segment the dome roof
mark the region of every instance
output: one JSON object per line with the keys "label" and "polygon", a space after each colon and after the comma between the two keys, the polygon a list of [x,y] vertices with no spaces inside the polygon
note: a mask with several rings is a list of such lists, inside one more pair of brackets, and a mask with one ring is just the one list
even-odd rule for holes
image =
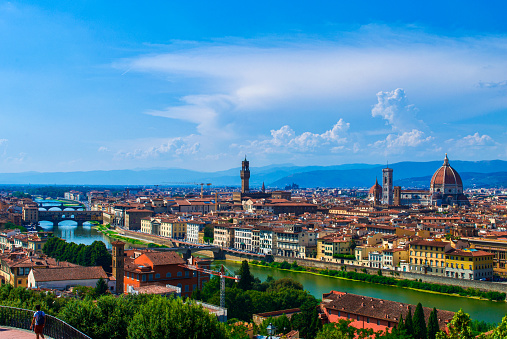
{"label": "dome roof", "polygon": [[377,187],[378,191],[378,192],[382,192],[382,187],[378,184],[378,180],[376,178],[376,182],[375,185],[372,186],[369,191],[369,194],[373,194],[376,187]]}
{"label": "dome roof", "polygon": [[457,185],[455,186],[461,187],[463,186],[461,178],[457,171],[449,165],[449,161],[446,153],[443,165],[435,172],[431,180],[430,185],[431,188],[438,186]]}

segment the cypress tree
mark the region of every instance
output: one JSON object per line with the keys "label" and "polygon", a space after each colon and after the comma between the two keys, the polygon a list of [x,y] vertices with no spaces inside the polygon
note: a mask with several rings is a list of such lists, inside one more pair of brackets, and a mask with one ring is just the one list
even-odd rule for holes
{"label": "cypress tree", "polygon": [[421,303],[418,303],[415,310],[412,322],[413,324],[413,333],[414,339],[427,339],[427,330],[426,323],[425,321],[423,308]]}
{"label": "cypress tree", "polygon": [[436,335],[439,331],[439,326],[438,321],[437,312],[436,308],[434,308],[431,313],[428,321],[427,332],[427,338],[430,339],[435,339]]}
{"label": "cypress tree", "polygon": [[404,323],[407,335],[413,336],[414,334],[414,330],[412,318],[411,308],[409,306],[409,311],[407,315]]}
{"label": "cypress tree", "polygon": [[238,273],[240,275],[240,279],[238,283],[238,287],[244,290],[250,290],[253,288],[254,278],[251,274],[249,269],[249,265],[247,261],[245,260],[244,260]]}
{"label": "cypress tree", "polygon": [[402,314],[400,314],[400,319],[397,326],[396,327],[397,331],[400,332],[405,331],[406,329]]}

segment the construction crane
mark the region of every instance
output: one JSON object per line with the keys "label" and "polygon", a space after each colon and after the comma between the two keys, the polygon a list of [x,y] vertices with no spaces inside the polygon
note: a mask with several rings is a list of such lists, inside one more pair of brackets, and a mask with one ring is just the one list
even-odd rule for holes
{"label": "construction crane", "polygon": [[[221,265],[220,271],[216,271],[199,267],[194,263],[194,258],[190,257],[188,260],[189,264],[180,264],[179,266],[187,269],[204,273],[220,277],[220,307],[225,309],[225,279],[231,279],[237,282],[241,279],[239,275],[235,275],[228,269],[223,265]],[[226,275],[226,271],[232,275]]]}
{"label": "construction crane", "polygon": [[167,184],[184,185],[199,185],[201,186],[201,190],[200,197],[203,198],[204,196],[204,185],[209,186],[213,185],[211,184],[213,183],[204,183],[186,182],[162,182]]}

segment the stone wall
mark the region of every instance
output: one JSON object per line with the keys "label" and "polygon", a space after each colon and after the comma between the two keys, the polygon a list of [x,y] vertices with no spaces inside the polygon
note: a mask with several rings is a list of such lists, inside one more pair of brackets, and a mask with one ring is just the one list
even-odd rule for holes
{"label": "stone wall", "polygon": [[[507,284],[473,280],[466,280],[422,274],[388,270],[381,269],[383,276],[389,277],[396,273],[395,278],[411,280],[417,280],[421,279],[423,282],[459,286],[465,288],[475,288],[486,291],[493,291],[507,293]],[[323,269],[342,270],[344,266],[346,271],[351,271],[364,272],[365,269],[368,274],[378,274],[379,269],[332,262],[295,258],[291,258],[279,256],[274,256],[274,262],[281,262],[286,261],[289,263],[296,261],[298,265]]]}

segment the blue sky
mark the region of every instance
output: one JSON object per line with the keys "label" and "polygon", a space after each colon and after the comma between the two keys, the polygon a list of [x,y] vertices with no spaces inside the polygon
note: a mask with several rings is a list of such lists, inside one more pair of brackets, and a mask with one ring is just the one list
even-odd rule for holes
{"label": "blue sky", "polygon": [[212,2],[206,1],[140,2],[66,1],[36,2],[0,2],[0,172],[98,170],[167,167],[211,171],[236,167],[246,153],[254,166],[284,163],[325,165],[437,160],[448,153],[451,160],[507,159],[507,36],[506,5],[500,1],[481,3],[469,1],[382,2],[374,1],[298,1]]}

